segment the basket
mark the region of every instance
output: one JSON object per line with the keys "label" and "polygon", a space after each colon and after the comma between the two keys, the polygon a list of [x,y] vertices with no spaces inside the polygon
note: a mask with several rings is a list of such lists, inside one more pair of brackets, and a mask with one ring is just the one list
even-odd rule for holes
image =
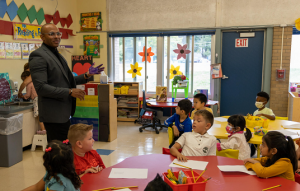
{"label": "basket", "polygon": [[120,94],[121,90],[120,88],[116,88],[115,86],[114,90],[114,94]]}
{"label": "basket", "polygon": [[254,116],[249,116],[251,117],[246,117],[246,124],[247,128],[251,128],[253,129],[254,127],[259,126],[263,127],[264,129],[268,129],[269,121],[268,119],[264,119],[260,117]]}
{"label": "basket", "polygon": [[129,86],[123,86],[119,89],[121,89],[121,94],[128,94]]}

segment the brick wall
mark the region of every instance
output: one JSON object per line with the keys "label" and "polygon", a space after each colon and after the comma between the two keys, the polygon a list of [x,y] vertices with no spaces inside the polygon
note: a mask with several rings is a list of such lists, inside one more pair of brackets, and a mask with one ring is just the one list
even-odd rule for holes
{"label": "brick wall", "polygon": [[282,63],[282,68],[286,70],[286,76],[285,81],[276,81],[276,69],[280,68],[281,53],[282,31],[282,27],[274,27],[273,39],[272,60],[271,82],[270,103],[270,108],[272,109],[276,116],[287,117],[288,101],[289,81],[290,63],[291,45],[292,33],[293,27],[285,27],[284,30],[283,48]]}

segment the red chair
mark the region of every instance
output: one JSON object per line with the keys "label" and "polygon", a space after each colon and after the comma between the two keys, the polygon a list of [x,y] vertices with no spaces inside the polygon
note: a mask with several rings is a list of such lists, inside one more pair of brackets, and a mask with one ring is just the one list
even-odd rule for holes
{"label": "red chair", "polygon": [[296,182],[300,184],[300,175],[297,173],[295,173],[295,182]]}
{"label": "red chair", "polygon": [[[171,155],[170,150],[171,149],[166,148],[162,148],[162,154],[164,154]],[[177,150],[181,153],[182,151],[182,149]]]}

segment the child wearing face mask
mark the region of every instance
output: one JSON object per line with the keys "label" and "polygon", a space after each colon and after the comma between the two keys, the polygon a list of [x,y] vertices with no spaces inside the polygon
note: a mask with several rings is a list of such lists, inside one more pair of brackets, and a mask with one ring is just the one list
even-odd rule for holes
{"label": "child wearing face mask", "polygon": [[275,115],[271,109],[265,106],[269,100],[269,95],[265,92],[260,92],[257,94],[255,106],[258,108],[253,114],[253,116],[258,116],[265,119],[275,120]]}
{"label": "child wearing face mask", "polygon": [[[223,143],[217,143],[217,147],[218,151],[220,151],[226,149],[232,149],[239,150],[239,155],[238,159],[240,160],[244,160],[250,157],[250,148],[248,142],[251,139],[252,135],[251,131],[249,129],[245,127],[246,123],[245,118],[241,115],[233,115],[228,118],[228,124],[225,130],[229,133],[228,137],[228,141]],[[244,133],[244,128],[246,128],[246,132]]]}

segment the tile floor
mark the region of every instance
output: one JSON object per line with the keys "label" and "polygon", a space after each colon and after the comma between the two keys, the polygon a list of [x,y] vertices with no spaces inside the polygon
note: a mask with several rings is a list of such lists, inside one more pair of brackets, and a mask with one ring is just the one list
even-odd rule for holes
{"label": "tile floor", "polygon": [[[145,131],[141,133],[137,130],[141,125],[130,122],[118,122],[118,138],[112,142],[94,142],[94,149],[101,149],[116,150],[109,155],[102,155],[101,157],[103,161],[107,168],[122,161],[128,157],[162,152],[162,147],[168,147],[168,139],[167,130],[165,127],[158,135],[153,131]],[[44,176],[45,172],[43,165],[43,158],[42,160],[43,152],[41,147],[37,147],[36,151],[32,152],[29,150],[23,151],[23,161],[12,166],[13,167],[6,168],[0,167],[0,191],[16,191],[21,190],[37,182]]]}

